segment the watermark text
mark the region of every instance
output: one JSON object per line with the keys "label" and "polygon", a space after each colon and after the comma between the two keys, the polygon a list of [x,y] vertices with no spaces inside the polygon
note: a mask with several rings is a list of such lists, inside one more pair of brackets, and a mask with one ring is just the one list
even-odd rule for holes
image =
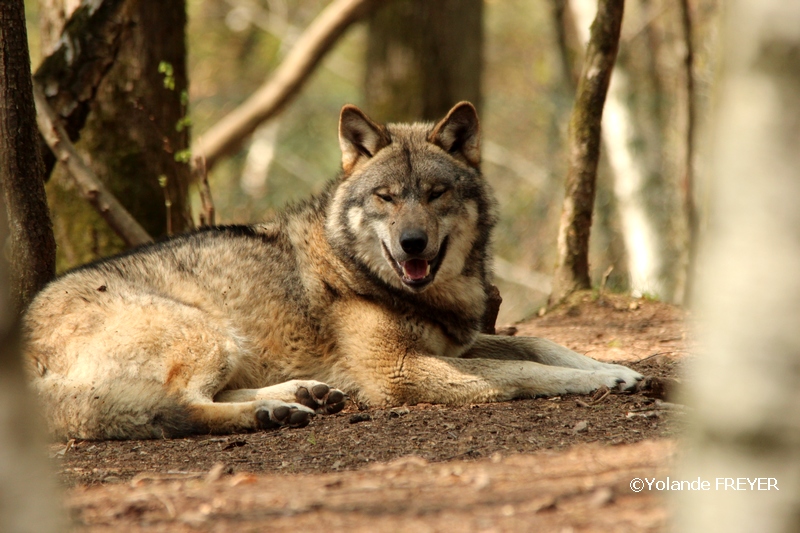
{"label": "watermark text", "polygon": [[720,491],[775,491],[779,490],[777,478],[767,477],[758,477],[754,478],[740,477],[736,478],[720,477],[712,479],[703,479],[699,477],[691,480],[680,480],[667,477],[663,479],[645,477],[641,478],[636,477],[631,480],[630,487],[634,492],[649,491],[709,491],[713,490]]}

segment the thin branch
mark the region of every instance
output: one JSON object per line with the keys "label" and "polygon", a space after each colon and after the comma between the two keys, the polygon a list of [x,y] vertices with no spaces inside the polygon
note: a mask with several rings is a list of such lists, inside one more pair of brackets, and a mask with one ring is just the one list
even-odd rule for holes
{"label": "thin branch", "polygon": [[81,157],[70,141],[54,110],[48,105],[43,89],[34,82],[34,98],[37,110],[37,121],[39,129],[48,145],[60,162],[64,164],[77,185],[81,195],[93,206],[109,225],[125,242],[129,247],[153,241],[150,236],[107,189]]}
{"label": "thin branch", "polygon": [[256,91],[253,95],[198,138],[192,148],[192,153],[204,153],[206,160],[206,166],[209,170],[223,157],[231,153],[261,124],[276,114],[295,95],[319,62],[350,25],[382,3],[378,0],[335,0],[323,10],[301,36],[286,58],[278,67],[271,78]]}
{"label": "thin branch", "polygon": [[199,191],[202,211],[199,215],[200,227],[211,226],[215,225],[215,208],[211,194],[205,162],[205,158],[201,156],[195,156],[192,171],[192,177],[193,181],[199,184]]}

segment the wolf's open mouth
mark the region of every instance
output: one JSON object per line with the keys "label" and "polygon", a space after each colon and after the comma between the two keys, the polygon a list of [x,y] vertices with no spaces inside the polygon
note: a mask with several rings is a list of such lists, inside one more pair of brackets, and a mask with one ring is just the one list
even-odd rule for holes
{"label": "wolf's open mouth", "polygon": [[439,252],[436,257],[429,261],[424,259],[416,258],[400,262],[394,259],[387,247],[383,243],[383,250],[387,259],[403,282],[405,284],[414,288],[420,288],[430,283],[434,278],[447,250],[448,239],[446,237],[441,244]]}

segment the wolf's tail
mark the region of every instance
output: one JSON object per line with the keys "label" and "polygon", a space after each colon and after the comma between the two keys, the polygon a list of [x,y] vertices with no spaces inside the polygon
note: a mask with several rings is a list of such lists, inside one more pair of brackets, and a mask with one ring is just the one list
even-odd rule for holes
{"label": "wolf's tail", "polygon": [[56,438],[64,440],[72,438],[92,440],[111,439],[145,439],[178,437],[202,431],[191,418],[189,410],[181,400],[168,392],[161,383],[144,380],[117,380],[89,384],[52,374],[34,379],[33,386],[42,404],[51,434]]}

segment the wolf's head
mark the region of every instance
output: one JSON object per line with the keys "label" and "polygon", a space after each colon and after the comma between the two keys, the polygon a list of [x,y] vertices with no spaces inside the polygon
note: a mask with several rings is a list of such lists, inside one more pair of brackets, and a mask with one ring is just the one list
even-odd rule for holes
{"label": "wolf's head", "polygon": [[346,255],[386,284],[415,293],[461,276],[484,280],[486,275],[486,248],[494,219],[492,198],[479,169],[480,159],[479,123],[475,108],[468,102],[457,104],[438,124],[376,124],[355,106],[345,106],[341,112],[339,130],[343,172],[329,207],[326,230],[338,253]]}

